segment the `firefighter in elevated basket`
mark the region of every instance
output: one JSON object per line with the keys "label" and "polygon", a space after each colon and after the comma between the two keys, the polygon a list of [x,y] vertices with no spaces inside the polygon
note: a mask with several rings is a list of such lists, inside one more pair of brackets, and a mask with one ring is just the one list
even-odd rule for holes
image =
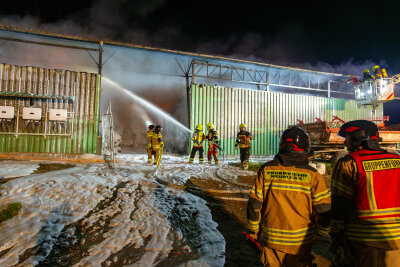
{"label": "firefighter in elevated basket", "polygon": [[336,264],[341,265],[349,263],[353,266],[400,266],[400,156],[381,149],[379,145],[380,138],[377,126],[372,122],[364,120],[357,120],[343,124],[337,135],[345,138],[346,147],[350,153],[338,161],[333,172],[331,189],[332,197],[332,218],[331,225],[332,249],[336,254]]}
{"label": "firefighter in elevated basket", "polygon": [[330,218],[330,194],[322,177],[313,167],[309,166],[307,154],[310,148],[310,140],[308,134],[302,129],[296,126],[285,130],[280,138],[279,151],[272,161],[267,162],[259,169],[257,177],[251,190],[247,210],[248,225],[251,237],[262,242],[261,261],[266,266],[311,266],[311,246],[319,237],[328,235]]}
{"label": "firefighter in elevated basket", "polygon": [[212,157],[214,158],[215,164],[219,164],[218,152],[219,144],[219,139],[218,132],[214,127],[213,123],[208,123],[207,126],[208,132],[206,138],[208,142],[208,163],[211,164],[212,162]]}
{"label": "firefighter in elevated basket", "polygon": [[202,163],[204,162],[203,153],[204,151],[203,146],[203,142],[205,138],[205,136],[202,130],[202,128],[203,128],[201,124],[198,124],[196,127],[195,131],[193,134],[192,139],[194,143],[191,152],[190,156],[189,163],[193,163],[194,162],[194,158],[197,151],[199,152],[199,162]]}
{"label": "firefighter in elevated basket", "polygon": [[247,171],[248,167],[249,163],[248,164],[250,154],[251,146],[251,140],[253,139],[252,134],[248,131],[246,131],[246,125],[242,122],[239,127],[240,127],[240,131],[237,134],[235,146],[235,150],[239,145],[240,151],[240,155],[241,165],[242,169],[246,169]]}
{"label": "firefighter in elevated basket", "polygon": [[148,132],[146,134],[147,140],[147,144],[146,148],[147,148],[148,159],[148,163],[151,164],[152,160],[152,156],[153,152],[151,146],[152,148],[152,136],[154,132],[155,125],[149,125],[148,128]]}
{"label": "firefighter in elevated basket", "polygon": [[154,130],[154,132],[152,136],[152,147],[151,147],[154,152],[154,165],[156,165],[158,166],[161,161],[163,151],[164,143],[162,139],[162,135],[161,133],[163,129],[163,127],[159,125],[157,125]]}

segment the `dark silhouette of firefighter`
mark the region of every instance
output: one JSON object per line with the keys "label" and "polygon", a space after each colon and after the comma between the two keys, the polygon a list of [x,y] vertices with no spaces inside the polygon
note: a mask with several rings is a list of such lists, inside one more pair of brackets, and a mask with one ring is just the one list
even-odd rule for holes
{"label": "dark silhouette of firefighter", "polygon": [[312,245],[318,238],[329,235],[329,228],[331,203],[330,194],[322,177],[317,171],[309,165],[307,154],[310,148],[310,140],[308,134],[302,129],[295,126],[284,131],[280,139],[279,151],[272,161],[267,162],[259,169],[257,177],[251,190],[247,210],[248,225],[251,237],[256,240],[262,241],[261,260],[265,266],[311,266],[312,257],[311,252]]}
{"label": "dark silhouette of firefighter", "polygon": [[205,139],[205,135],[202,130],[203,128],[201,124],[199,124],[197,125],[192,137],[193,145],[190,156],[189,163],[193,163],[194,162],[194,158],[197,152],[199,152],[199,162],[202,163],[204,162],[203,153],[204,153],[203,144],[203,143]]}
{"label": "dark silhouette of firefighter", "polygon": [[155,125],[149,125],[148,128],[148,130],[146,134],[147,142],[147,146],[146,146],[148,157],[148,163],[151,164],[152,162],[152,157],[153,153],[152,148],[152,138],[154,131]]}
{"label": "dark silhouette of firefighter", "polygon": [[379,143],[380,139],[377,126],[372,121],[360,120],[344,123],[339,130],[338,135],[345,138],[345,145],[350,153],[339,160],[334,169],[331,182],[332,206],[331,234],[332,240],[332,251],[336,252],[336,264],[340,266],[400,266],[400,197],[399,193],[400,183],[400,156],[380,148]]}
{"label": "dark silhouette of firefighter", "polygon": [[366,68],[363,72],[363,81],[373,81],[375,77],[372,75],[371,75],[369,70],[367,69]]}
{"label": "dark silhouette of firefighter", "polygon": [[214,127],[213,123],[209,123],[208,122],[207,127],[208,132],[206,138],[208,142],[208,163],[211,164],[212,162],[212,157],[214,158],[215,164],[219,164],[218,149],[220,148],[219,143],[219,139],[218,132]]}
{"label": "dark silhouette of firefighter", "polygon": [[252,134],[248,131],[246,131],[246,125],[242,122],[239,126],[240,130],[237,134],[235,146],[235,150],[239,145],[240,153],[240,157],[241,165],[242,169],[246,169],[247,170],[249,165],[249,161],[251,146],[251,140],[253,140]]}

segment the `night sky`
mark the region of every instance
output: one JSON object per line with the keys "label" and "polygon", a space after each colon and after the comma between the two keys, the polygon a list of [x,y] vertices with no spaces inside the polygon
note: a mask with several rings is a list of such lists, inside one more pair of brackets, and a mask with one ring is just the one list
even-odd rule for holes
{"label": "night sky", "polygon": [[[299,66],[326,71],[360,75],[364,68],[379,64],[387,68],[389,75],[400,73],[400,54],[398,49],[400,42],[400,3],[396,1],[301,1],[294,2],[282,1],[245,1],[235,4],[231,1],[209,1],[143,0],[136,1],[120,0],[72,0],[66,1],[8,1],[0,10],[0,24],[37,29],[51,32],[64,33],[173,49],[236,57],[265,62],[293,66]],[[392,116],[391,123],[400,123],[400,101],[385,104],[385,113]]]}

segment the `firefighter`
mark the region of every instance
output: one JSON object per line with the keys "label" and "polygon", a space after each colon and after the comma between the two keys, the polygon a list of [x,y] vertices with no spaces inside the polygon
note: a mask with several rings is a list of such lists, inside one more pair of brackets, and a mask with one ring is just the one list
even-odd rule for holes
{"label": "firefighter", "polygon": [[218,131],[214,129],[214,127],[213,123],[208,123],[207,126],[208,132],[206,138],[208,142],[208,163],[211,164],[212,162],[212,157],[214,158],[215,164],[219,164],[218,151],[219,147],[220,148],[219,144],[219,140]]}
{"label": "firefighter", "polygon": [[203,128],[201,124],[198,124],[196,127],[195,131],[192,138],[193,142],[194,142],[193,147],[191,151],[189,162],[189,163],[193,163],[195,155],[198,150],[199,154],[199,161],[201,165],[204,161],[203,154],[204,151],[203,146],[203,142],[205,138],[205,136],[202,130],[202,128]]}
{"label": "firefighter", "polygon": [[153,132],[152,139],[151,148],[154,152],[154,165],[156,165],[158,166],[161,161],[163,150],[164,144],[162,139],[162,135],[161,133],[163,129],[163,127],[159,125],[157,125],[154,129],[154,134]]}
{"label": "firefighter", "polygon": [[261,261],[266,266],[311,266],[311,246],[318,238],[328,235],[330,218],[330,194],[322,177],[313,167],[309,166],[307,155],[310,148],[310,140],[308,134],[301,128],[295,126],[285,130],[281,136],[279,146],[279,151],[272,161],[267,162],[259,169],[257,177],[251,190],[247,210],[247,219],[251,237],[262,242]]}
{"label": "firefighter", "polygon": [[345,138],[345,145],[350,153],[339,160],[333,171],[331,188],[332,198],[332,218],[331,225],[332,249],[337,255],[336,260],[337,264],[346,264],[350,262],[353,266],[400,266],[400,197],[399,193],[400,183],[400,156],[381,149],[379,145],[380,138],[377,126],[372,122],[364,120],[358,120],[344,123],[339,130],[338,135]]}
{"label": "firefighter", "polygon": [[243,122],[239,125],[240,130],[237,134],[235,146],[235,150],[239,145],[240,151],[240,155],[241,165],[242,169],[248,169],[248,163],[250,154],[251,146],[251,140],[253,139],[252,134],[248,131],[246,131],[246,126]]}
{"label": "firefighter", "polygon": [[149,125],[148,128],[148,132],[146,134],[147,140],[147,144],[146,149],[147,147],[148,160],[148,164],[151,164],[152,160],[153,151],[152,150],[152,136],[154,132],[155,125]]}
{"label": "firefighter", "polygon": [[383,77],[383,76],[380,66],[376,65],[373,67],[372,68],[372,69],[375,75],[374,75],[376,79],[379,79]]}
{"label": "firefighter", "polygon": [[367,69],[366,68],[363,72],[363,79],[364,83],[366,81],[372,81],[374,78],[374,76],[369,73],[371,72]]}

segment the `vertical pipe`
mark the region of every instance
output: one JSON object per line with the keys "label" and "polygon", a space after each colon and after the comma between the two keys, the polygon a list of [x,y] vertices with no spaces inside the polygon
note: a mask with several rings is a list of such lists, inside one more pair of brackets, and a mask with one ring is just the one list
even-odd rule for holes
{"label": "vertical pipe", "polygon": [[187,111],[188,121],[188,125],[190,128],[191,120],[191,102],[190,104],[191,98],[191,90],[189,80],[189,75],[187,72],[185,75],[186,81],[187,105]]}
{"label": "vertical pipe", "polygon": [[94,105],[94,127],[93,141],[93,145],[92,145],[94,154],[95,153],[98,153],[99,149],[97,144],[97,138],[99,131],[99,123],[100,103],[100,97],[101,79],[101,75],[97,75],[96,80],[95,92]]}

